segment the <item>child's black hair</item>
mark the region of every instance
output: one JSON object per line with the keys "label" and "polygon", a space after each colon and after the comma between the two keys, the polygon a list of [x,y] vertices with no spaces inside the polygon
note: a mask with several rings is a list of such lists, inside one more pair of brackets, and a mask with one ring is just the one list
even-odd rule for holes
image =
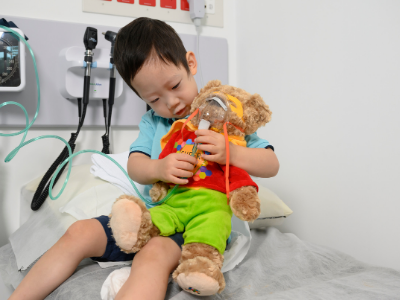
{"label": "child's black hair", "polygon": [[190,70],[186,58],[186,51],[180,38],[174,29],[164,22],[159,20],[142,17],[136,19],[122,28],[118,31],[114,49],[114,63],[121,76],[130,88],[140,97],[131,84],[131,81],[140,70],[146,61],[154,54],[162,61],[167,64],[171,63],[178,67],[183,66],[190,75]]}

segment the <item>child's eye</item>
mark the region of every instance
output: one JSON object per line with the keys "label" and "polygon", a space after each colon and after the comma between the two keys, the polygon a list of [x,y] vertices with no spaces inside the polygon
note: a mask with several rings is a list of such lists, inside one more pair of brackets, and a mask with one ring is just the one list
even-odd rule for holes
{"label": "child's eye", "polygon": [[158,101],[160,99],[158,98],[154,100],[149,103],[154,103]]}
{"label": "child's eye", "polygon": [[179,82],[179,83],[172,88],[172,89],[176,89],[180,84],[182,82]]}

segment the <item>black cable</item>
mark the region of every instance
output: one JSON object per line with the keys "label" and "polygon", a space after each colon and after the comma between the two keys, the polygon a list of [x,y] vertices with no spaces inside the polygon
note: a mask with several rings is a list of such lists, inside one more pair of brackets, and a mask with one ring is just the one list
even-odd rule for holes
{"label": "black cable", "polygon": [[105,124],[105,128],[106,132],[102,137],[103,148],[102,149],[102,153],[106,154],[110,154],[110,150],[109,133],[109,122],[107,122],[107,105],[106,100],[108,99],[102,99],[103,101],[103,112]]}
{"label": "black cable", "polygon": [[83,125],[85,118],[87,108],[88,104],[83,104],[82,115],[79,120],[78,129],[77,127],[76,135],[78,135]]}
{"label": "black cable", "polygon": [[107,99],[102,99],[103,105],[103,115],[105,124],[105,128],[107,134],[108,133],[107,118]]}
{"label": "black cable", "polygon": [[78,104],[78,112],[79,118],[81,118],[82,110],[82,98],[77,98]]}
{"label": "black cable", "polygon": [[112,113],[112,109],[113,107],[109,105],[108,112],[108,123],[107,121],[108,127],[107,132],[108,136],[110,132],[110,128]]}
{"label": "black cable", "polygon": [[[89,100],[90,77],[91,73],[91,65],[93,61],[93,55],[92,50],[97,46],[97,29],[88,26],[84,35],[84,42],[86,49],[84,60],[86,64],[85,67],[84,86],[83,91],[83,101],[81,102],[82,98],[78,98],[78,104],[79,124],[76,133],[71,133],[71,137],[68,143],[70,145],[72,154],[74,151],[76,146],[75,142],[83,125]],[[61,153],[53,163],[42,179],[33,197],[31,204],[31,209],[35,211],[38,210],[47,198],[49,191],[50,180],[56,170],[69,156],[68,147],[65,147]],[[55,186],[66,166],[71,162],[67,162],[61,169],[54,181]],[[82,102],[83,102],[83,108],[81,112]]]}
{"label": "black cable", "polygon": [[105,134],[105,135],[102,136],[103,147],[102,152],[102,153],[106,154],[110,154],[110,147],[109,136]]}
{"label": "black cable", "polygon": [[[31,204],[31,208],[33,211],[37,211],[45,201],[49,193],[49,189],[51,178],[58,167],[60,165],[64,162],[63,161],[69,157],[69,152],[67,146],[66,146],[61,153],[53,163],[49,169],[45,174],[42,179],[33,197]],[[87,108],[87,105],[84,104],[83,107],[82,116],[81,116],[77,131],[76,133],[71,133],[71,137],[68,142],[71,148],[71,151],[73,154],[76,146],[75,142],[79,134],[81,128],[84,122],[85,117]],[[68,163],[66,163],[61,169],[54,181],[53,187],[55,186]]]}
{"label": "black cable", "polygon": [[[110,154],[110,144],[109,139],[110,127],[112,115],[112,111],[114,102],[115,92],[115,86],[116,78],[114,77],[110,77],[109,95],[108,104],[108,120],[105,120],[106,128],[106,133],[102,136],[103,146],[102,152],[106,154]],[[103,110],[104,114],[106,114],[105,99],[103,99]]]}
{"label": "black cable", "polygon": [[112,114],[112,109],[114,104],[115,90],[115,83],[116,79],[115,76],[116,70],[113,59],[113,54],[116,37],[117,33],[111,31],[103,32],[104,36],[105,34],[105,39],[111,42],[110,57],[110,65],[112,66],[110,70],[110,83],[109,87],[108,108],[108,121],[106,117],[107,116],[106,99],[103,99],[103,109],[105,121],[106,133],[102,137],[103,147],[102,152],[106,154],[110,154],[110,144],[109,139],[110,133],[110,129]]}
{"label": "black cable", "polygon": [[[38,210],[45,201],[49,193],[49,187],[51,180],[50,180],[52,176],[58,167],[69,155],[67,145],[63,150],[59,156],[53,163],[42,179],[33,197],[31,204],[31,209],[34,211]],[[77,137],[77,133],[71,133],[71,137],[68,143],[69,143],[72,153],[74,152],[76,146],[75,142]],[[54,181],[54,186],[63,172],[68,163],[61,168],[61,169]]]}

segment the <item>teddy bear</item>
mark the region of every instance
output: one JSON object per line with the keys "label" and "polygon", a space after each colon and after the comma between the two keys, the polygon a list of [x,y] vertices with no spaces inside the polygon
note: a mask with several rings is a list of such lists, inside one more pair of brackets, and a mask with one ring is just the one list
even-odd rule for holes
{"label": "teddy bear", "polygon": [[[153,237],[158,235],[167,236],[183,231],[184,244],[179,265],[173,273],[173,279],[186,291],[192,294],[204,296],[222,292],[225,287],[225,281],[221,270],[224,258],[223,254],[230,234],[232,214],[245,221],[253,221],[260,215],[260,201],[258,197],[258,186],[243,169],[229,165],[229,159],[225,165],[206,161],[194,141],[196,137],[195,132],[204,120],[211,125],[211,130],[225,135],[227,148],[229,148],[228,142],[246,147],[245,135],[253,134],[259,128],[270,121],[271,111],[258,94],[253,95],[239,88],[223,84],[218,80],[212,80],[202,89],[191,105],[191,116],[187,119],[178,120],[173,123],[170,130],[161,140],[162,151],[159,157],[161,159],[172,153],[187,153],[197,157],[197,163],[187,185],[177,187],[163,204],[148,209],[139,198],[128,195],[121,195],[113,205],[109,223],[118,246],[126,253],[136,253]],[[157,181],[149,192],[153,202],[158,202],[166,196],[172,184]],[[210,122],[213,118],[217,121]]]}

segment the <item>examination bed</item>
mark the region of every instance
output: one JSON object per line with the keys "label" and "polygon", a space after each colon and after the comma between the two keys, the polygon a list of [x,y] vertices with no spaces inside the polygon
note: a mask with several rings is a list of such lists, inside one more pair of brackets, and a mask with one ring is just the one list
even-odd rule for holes
{"label": "examination bed", "polygon": [[[248,255],[235,269],[225,274],[227,285],[225,291],[220,295],[212,297],[203,297],[203,299],[314,299],[389,299],[400,299],[400,272],[386,268],[374,267],[360,262],[340,252],[301,241],[294,235],[281,233],[275,228],[271,227],[266,229],[252,230],[253,239]],[[50,295],[45,300],[100,299],[100,289],[108,274],[121,266],[116,266],[104,269],[91,262],[79,267],[73,275]],[[0,248],[0,269],[7,285],[17,285],[27,271],[18,272],[14,255],[11,246],[8,244]],[[166,299],[197,299],[189,294],[178,294],[180,290],[177,284],[170,282]]]}
{"label": "examination bed", "polygon": [[[347,255],[335,250],[302,241],[292,234],[284,233],[273,227],[251,230],[251,242],[246,256],[236,267],[225,273],[226,288],[222,294],[211,297],[203,297],[203,299],[350,299],[400,299],[400,272],[392,269],[372,266],[358,261]],[[0,272],[5,284],[14,289],[26,274],[37,257],[28,255],[29,253],[42,251],[56,241],[65,229],[77,219],[92,216],[109,210],[111,204],[106,205],[100,201],[88,203],[85,208],[82,200],[90,194],[107,194],[103,188],[114,193],[124,193],[123,188],[105,182],[92,176],[90,187],[86,183],[84,192],[82,183],[71,180],[60,199],[55,201],[48,201],[41,210],[50,217],[47,228],[25,228],[24,239],[10,238],[11,243],[0,248]],[[79,266],[73,275],[46,298],[47,300],[82,299],[101,299],[100,291],[104,282],[110,273],[125,266],[119,265],[103,267],[87,258]],[[177,284],[170,281],[165,299],[196,299],[196,297],[181,291]],[[24,223],[38,224],[40,219],[34,220],[38,213],[26,213]],[[22,189],[21,196],[27,199],[31,196],[34,182]],[[79,176],[78,172],[88,173],[89,169],[85,166],[74,170],[73,176]],[[67,213],[68,217],[60,222],[57,216]],[[69,205],[73,197],[81,207]],[[58,234],[48,238],[55,230]],[[54,195],[60,189],[55,188]],[[84,198],[79,198],[80,192]],[[31,248],[37,247],[34,252]],[[62,177],[59,182],[63,182]]]}

